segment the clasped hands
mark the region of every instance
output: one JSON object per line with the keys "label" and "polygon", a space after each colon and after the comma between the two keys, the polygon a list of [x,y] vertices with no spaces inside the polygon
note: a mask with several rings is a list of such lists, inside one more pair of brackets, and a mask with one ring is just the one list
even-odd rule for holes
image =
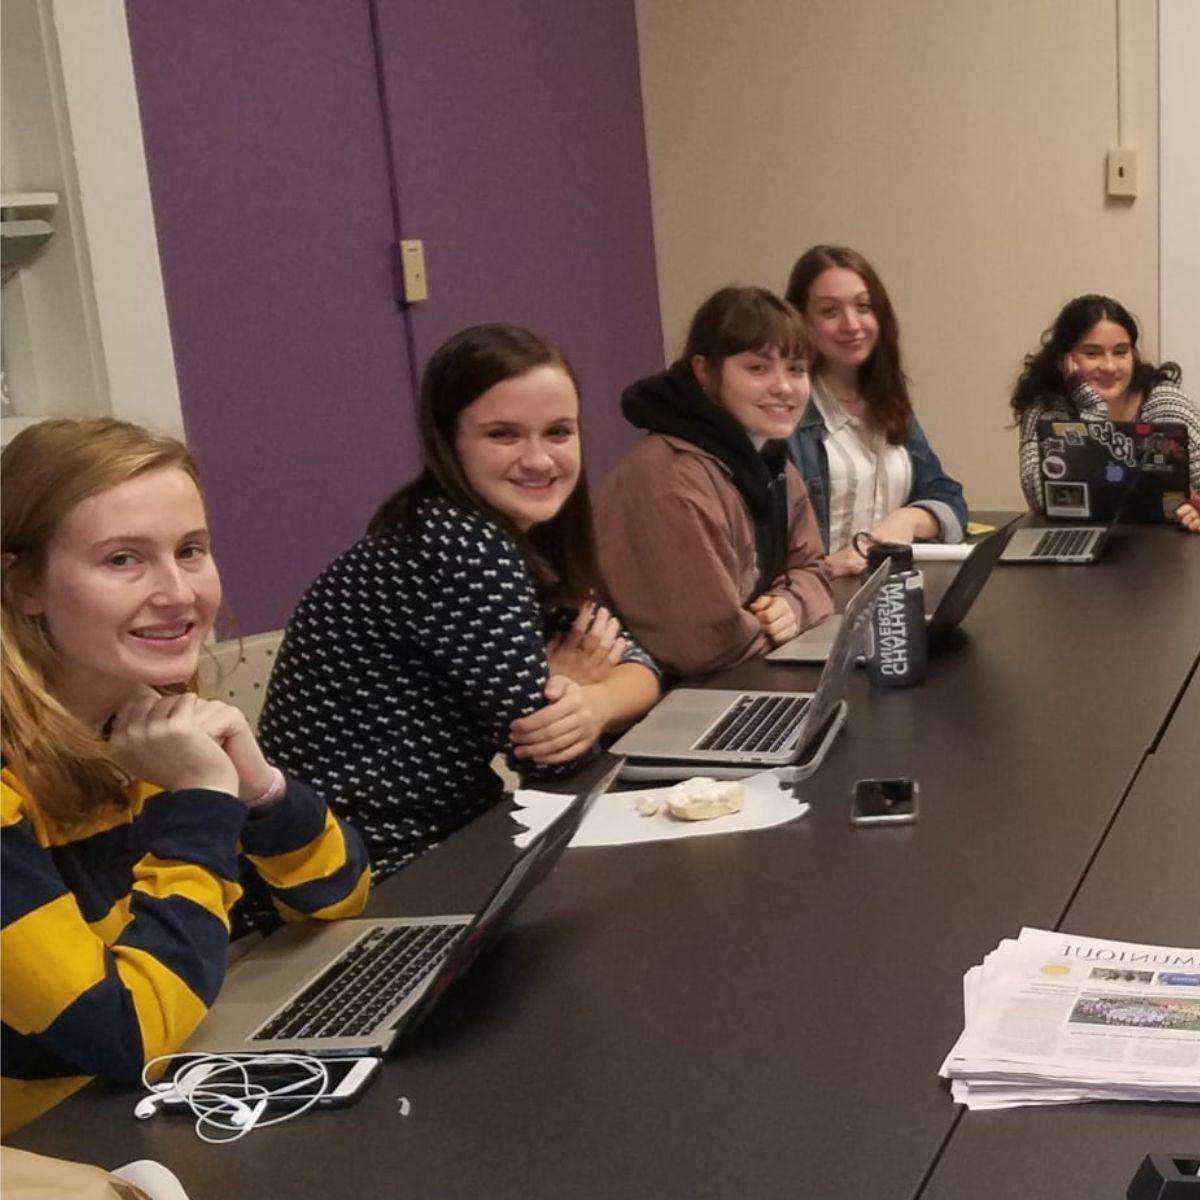
{"label": "clasped hands", "polygon": [[109,747],[113,760],[133,777],[151,782],[169,791],[204,789],[228,793],[248,803],[263,795],[276,779],[274,768],[267,762],[243,713],[232,705],[200,698],[193,693],[162,695],[150,687],[140,687],[119,707],[112,724]]}
{"label": "clasped hands", "polygon": [[621,662],[627,643],[620,635],[620,622],[602,605],[590,603],[584,604],[569,628],[546,642],[549,677],[544,694],[547,704],[535,712],[511,722],[509,734],[515,756],[544,766],[571,761],[586,752],[604,731],[607,712],[602,684]]}

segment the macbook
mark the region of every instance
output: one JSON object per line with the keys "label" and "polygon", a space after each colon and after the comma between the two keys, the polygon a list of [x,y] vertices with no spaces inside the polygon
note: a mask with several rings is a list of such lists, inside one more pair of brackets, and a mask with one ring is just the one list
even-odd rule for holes
{"label": "macbook", "polygon": [[305,1052],[326,1055],[382,1054],[427,1011],[494,938],[533,887],[545,876],[571,840],[592,800],[603,793],[620,771],[620,762],[610,765],[510,866],[477,913],[432,917],[362,919],[294,924],[278,930],[232,966],[219,997],[182,1052],[239,1053]]}
{"label": "macbook", "polygon": [[687,778],[695,774],[732,779],[765,768],[809,763],[814,770],[845,718],[844,690],[865,640],[873,604],[889,572],[885,562],[868,578],[848,604],[817,687],[814,693],[733,691],[726,689],[675,688],[641,721],[616,742],[612,751],[628,758],[622,778]]}
{"label": "macbook", "polygon": [[[970,610],[1011,537],[1015,518],[977,543],[966,557],[933,613],[926,615],[928,643],[932,649],[944,643],[949,634],[959,626]],[[826,661],[843,620],[842,614],[836,614],[769,653],[767,657],[771,662],[820,663]]]}
{"label": "macbook", "polygon": [[1123,518],[1126,522],[1161,523],[1172,521],[1175,509],[1187,498],[1190,488],[1187,428],[1181,423],[1114,422],[1100,419],[1047,417],[1037,421],[1038,455],[1045,514],[1050,519],[1086,521],[1101,525],[1111,520],[1122,500],[1127,482],[1136,477],[1123,501]]}
{"label": "macbook", "polygon": [[1058,526],[1022,528],[1014,533],[1001,557],[1002,562],[1041,563],[1055,563],[1073,565],[1084,565],[1097,561],[1104,549],[1122,513],[1124,502],[1132,493],[1132,486],[1137,480],[1138,470],[1135,464],[1135,469],[1127,476],[1122,494],[1107,524],[1100,526]]}

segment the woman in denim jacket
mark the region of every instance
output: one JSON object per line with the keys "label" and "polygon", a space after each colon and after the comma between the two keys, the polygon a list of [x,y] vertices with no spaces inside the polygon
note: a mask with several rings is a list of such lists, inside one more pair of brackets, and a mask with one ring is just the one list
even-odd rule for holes
{"label": "woman in denim jacket", "polygon": [[787,288],[787,299],[804,315],[813,343],[812,399],[789,441],[790,454],[805,480],[827,551],[829,568],[834,575],[861,573],[866,563],[852,545],[853,534],[864,529],[880,540],[910,543],[919,540],[962,541],[968,513],[960,485],[946,474],[914,416],[899,352],[898,325],[888,295],[872,266],[854,250],[834,246],[814,246],[795,263]]}

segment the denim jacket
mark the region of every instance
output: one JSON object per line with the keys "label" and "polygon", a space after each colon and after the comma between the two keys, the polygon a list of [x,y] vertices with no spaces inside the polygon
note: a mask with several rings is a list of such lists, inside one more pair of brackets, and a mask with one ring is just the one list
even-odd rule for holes
{"label": "denim jacket", "polygon": [[[963,541],[968,512],[960,484],[947,475],[914,416],[910,420],[906,447],[912,463],[913,487],[905,505],[926,508],[938,520],[941,541],[951,543]],[[830,478],[825,442],[827,427],[816,405],[810,400],[800,421],[789,439],[789,452],[807,487],[824,545],[829,550],[830,520]]]}

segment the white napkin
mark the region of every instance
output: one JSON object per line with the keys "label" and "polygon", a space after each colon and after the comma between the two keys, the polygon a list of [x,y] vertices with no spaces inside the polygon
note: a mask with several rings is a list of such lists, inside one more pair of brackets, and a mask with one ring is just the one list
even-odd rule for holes
{"label": "white napkin", "polygon": [[[637,789],[605,794],[594,801],[570,846],[607,846],[737,832],[774,827],[806,814],[810,806],[795,799],[789,786],[768,770],[740,781],[745,790],[742,811],[706,821],[685,821],[670,816],[664,801],[672,786]],[[515,793],[513,817],[525,830],[513,836],[515,845],[525,847],[569,804],[571,797],[522,788]],[[663,806],[655,816],[641,816],[636,805],[644,797],[658,800]]]}

